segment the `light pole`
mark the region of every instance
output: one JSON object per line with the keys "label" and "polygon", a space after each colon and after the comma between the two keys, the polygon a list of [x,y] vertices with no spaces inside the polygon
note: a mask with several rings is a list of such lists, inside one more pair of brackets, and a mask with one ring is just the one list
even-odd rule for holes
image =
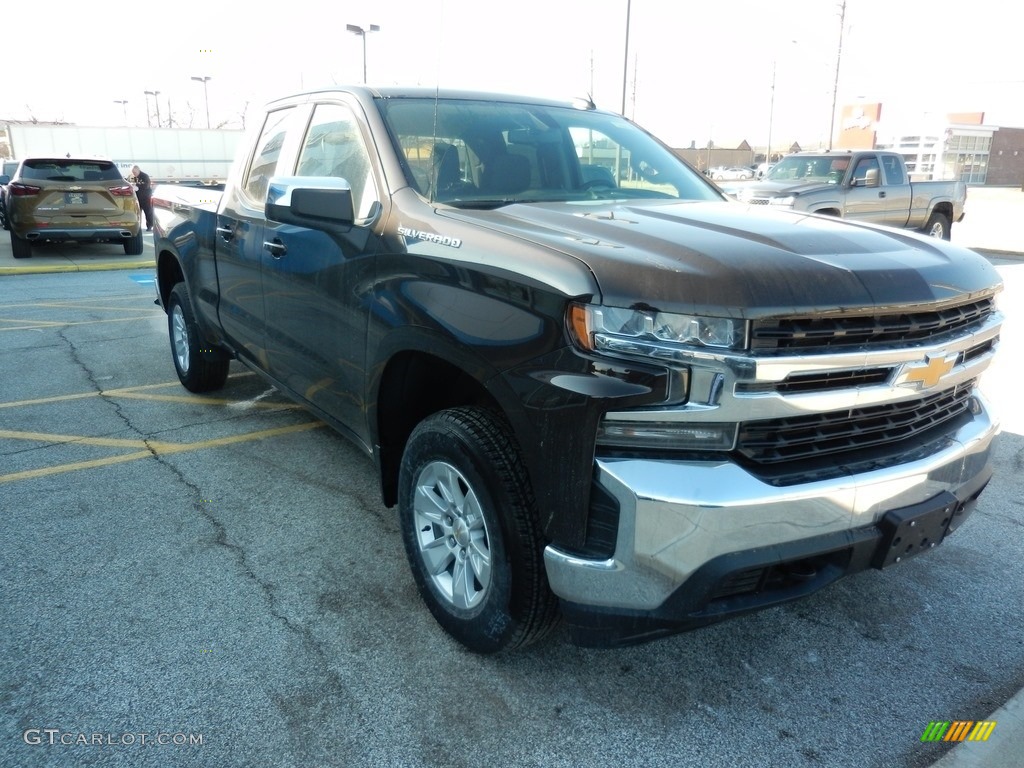
{"label": "light pole", "polygon": [[362,38],[363,56],[363,84],[367,82],[366,34],[380,31],[380,25],[370,24],[367,30],[357,25],[347,24],[346,29]]}
{"label": "light pole", "polygon": [[125,125],[127,125],[127,121],[126,104],[129,102],[126,100],[114,100],[114,103],[121,104],[123,111],[123,117]]}
{"label": "light pole", "polygon": [[[160,92],[156,90],[152,91],[147,90],[143,92],[148,96],[153,96],[154,98],[155,110],[156,114],[157,128],[161,127],[161,120],[160,116],[158,96]],[[148,97],[147,99],[147,120],[148,118]]]}
{"label": "light pole", "polygon": [[212,78],[209,76],[200,76],[202,77],[192,76],[191,80],[203,83],[204,90],[204,99],[206,116],[207,128],[211,128],[209,113],[207,82]]}

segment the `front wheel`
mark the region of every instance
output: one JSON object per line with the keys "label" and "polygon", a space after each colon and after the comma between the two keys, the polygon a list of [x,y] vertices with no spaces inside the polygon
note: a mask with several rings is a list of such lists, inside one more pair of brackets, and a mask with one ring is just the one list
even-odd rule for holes
{"label": "front wheel", "polygon": [[556,601],[550,590],[543,565],[543,543],[534,497],[517,447],[507,426],[496,416],[481,408],[456,408],[433,414],[415,428],[405,449],[400,470],[399,509],[403,542],[420,595],[439,624],[464,646],[477,653],[493,653],[526,645],[543,637],[557,622]]}
{"label": "front wheel", "polygon": [[927,235],[945,240],[950,240],[951,234],[951,226],[949,218],[940,212],[934,211],[921,231]]}
{"label": "front wheel", "polygon": [[193,314],[185,283],[177,283],[171,291],[168,303],[168,327],[173,359],[179,380],[186,389],[193,392],[206,392],[221,388],[226,381],[230,361],[223,353],[212,350],[203,341]]}

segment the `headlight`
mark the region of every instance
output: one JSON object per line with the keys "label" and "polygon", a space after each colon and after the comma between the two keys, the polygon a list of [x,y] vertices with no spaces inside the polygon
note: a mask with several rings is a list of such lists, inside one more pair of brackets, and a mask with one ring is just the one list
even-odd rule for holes
{"label": "headlight", "polygon": [[770,198],[768,199],[769,205],[792,207],[795,203],[796,196],[791,195],[790,196]]}
{"label": "headlight", "polygon": [[578,343],[586,349],[629,355],[638,355],[668,360],[682,360],[695,348],[730,350],[744,349],[746,342],[746,321],[730,318],[679,314],[647,310],[572,304],[569,313],[569,326]]}

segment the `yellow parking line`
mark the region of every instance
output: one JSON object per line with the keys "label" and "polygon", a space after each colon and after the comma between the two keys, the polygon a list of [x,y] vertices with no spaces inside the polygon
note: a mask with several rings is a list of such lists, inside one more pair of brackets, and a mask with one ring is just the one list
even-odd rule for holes
{"label": "yellow parking line", "polygon": [[[49,327],[60,326],[64,324],[62,321],[50,321],[38,320],[30,321],[23,318],[13,319],[8,319],[0,318],[0,323],[22,323],[31,322],[34,326]],[[9,330],[17,330],[20,328],[13,328]]]}
{"label": "yellow parking line", "polygon": [[140,439],[125,439],[59,434],[5,430],[0,430],[0,439],[26,440],[59,444],[76,444],[112,447],[143,448],[152,447],[165,450],[170,449],[179,444],[156,441],[148,441]]}
{"label": "yellow parking line", "polygon": [[[214,398],[191,395],[166,395],[131,393],[119,393],[115,396],[130,399],[208,405],[229,405],[242,404],[238,400],[219,398]],[[300,404],[281,402],[246,401],[244,405],[264,409],[301,409]]]}
{"label": "yellow parking line", "polygon": [[[45,306],[51,306],[48,304],[42,304],[38,302],[28,302],[26,303],[12,303],[8,304],[0,303],[0,310],[4,310],[18,308],[25,308]],[[94,302],[97,297],[89,297],[91,298],[61,300],[61,305],[72,307],[76,306],[80,304]],[[138,295],[129,295],[127,296],[115,296],[107,297],[104,301],[115,302],[138,301]]]}
{"label": "yellow parking line", "polygon": [[153,450],[149,450],[92,460],[71,463],[0,475],[0,484],[41,477],[80,470],[108,466],[161,455],[175,454],[253,441],[318,428],[324,426],[323,422],[309,422],[301,424],[269,429],[251,433],[207,440],[188,444],[148,443]]}
{"label": "yellow parking line", "polygon": [[[52,302],[44,302],[28,305],[30,307],[44,309],[87,309],[98,310],[121,311],[131,311],[136,309],[133,307],[119,307],[111,305],[78,303],[67,301],[54,301]],[[153,311],[161,311],[155,304],[149,303]]]}
{"label": "yellow parking line", "polygon": [[125,322],[130,322],[142,319],[149,319],[155,316],[155,314],[147,314],[131,317],[126,317],[104,320],[76,321],[57,322],[49,321],[36,321],[24,320],[21,322],[30,323],[29,325],[1,328],[0,331],[29,330],[40,327],[53,327],[58,326],[62,327],[92,324],[99,324]]}
{"label": "yellow parking line", "polygon": [[105,466],[153,457],[153,452],[144,451],[136,453],[120,455],[106,458],[60,465],[33,470],[0,475],[0,484],[79,470]]}
{"label": "yellow parking line", "polygon": [[[115,397],[119,396],[130,397],[132,393],[149,390],[182,386],[176,380],[162,383],[107,390],[79,393],[26,400],[6,402],[0,402],[0,409],[66,401],[91,397],[104,396],[110,396]],[[249,372],[242,372],[229,376],[229,380],[254,376],[256,374]],[[203,400],[203,398],[193,398],[185,396],[189,400]],[[223,400],[224,403],[237,402],[232,400]]]}

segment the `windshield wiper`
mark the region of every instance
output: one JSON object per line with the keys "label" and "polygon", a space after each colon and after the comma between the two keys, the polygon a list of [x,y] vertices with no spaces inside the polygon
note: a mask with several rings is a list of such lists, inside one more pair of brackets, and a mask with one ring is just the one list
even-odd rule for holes
{"label": "windshield wiper", "polygon": [[456,198],[445,202],[450,205],[460,208],[471,209],[479,209],[483,210],[500,208],[512,204],[522,203],[545,202],[541,199],[521,198],[472,198],[462,199]]}

